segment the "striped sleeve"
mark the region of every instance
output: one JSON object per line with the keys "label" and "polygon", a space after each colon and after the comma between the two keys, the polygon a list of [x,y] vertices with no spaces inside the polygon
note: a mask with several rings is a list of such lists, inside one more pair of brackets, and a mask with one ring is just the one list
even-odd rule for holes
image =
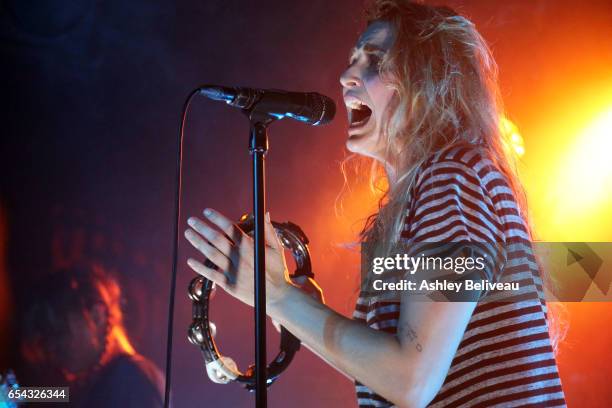
{"label": "striped sleeve", "polygon": [[411,233],[411,238],[416,241],[456,242],[463,241],[486,242],[503,242],[504,237],[501,222],[496,213],[491,199],[485,190],[482,181],[476,171],[460,161],[446,160],[434,163],[423,172],[417,181],[416,193],[414,203],[414,214],[410,223]]}
{"label": "striped sleeve", "polygon": [[[409,240],[416,251],[432,256],[467,256],[471,257],[484,256],[487,261],[483,278],[494,282],[502,267],[505,257],[504,245],[505,239],[502,221],[497,214],[491,197],[482,178],[471,164],[462,159],[458,160],[451,157],[442,159],[428,165],[417,179],[414,197],[403,236]],[[482,158],[478,157],[478,163],[482,163]]]}

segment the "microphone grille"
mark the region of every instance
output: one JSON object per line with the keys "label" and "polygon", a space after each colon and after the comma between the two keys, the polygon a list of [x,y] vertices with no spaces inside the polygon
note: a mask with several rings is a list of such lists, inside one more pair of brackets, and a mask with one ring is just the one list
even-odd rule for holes
{"label": "microphone grille", "polygon": [[324,95],[317,93],[311,93],[310,103],[313,111],[313,119],[312,125],[316,126],[326,124],[333,120],[336,112],[336,106],[334,101],[330,98]]}

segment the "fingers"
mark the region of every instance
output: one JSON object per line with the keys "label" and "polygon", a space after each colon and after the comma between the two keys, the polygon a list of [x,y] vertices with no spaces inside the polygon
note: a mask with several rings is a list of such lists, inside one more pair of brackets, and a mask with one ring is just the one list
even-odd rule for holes
{"label": "fingers", "polygon": [[187,261],[188,266],[197,273],[210,280],[225,290],[227,290],[226,280],[223,274],[219,272],[212,268],[206,266],[200,262],[190,257]]}
{"label": "fingers", "polygon": [[209,243],[193,230],[188,228],[185,232],[185,236],[188,241],[199,251],[207,258],[219,268],[224,271],[229,269],[230,265],[230,261],[228,257],[221,252],[214,246]]}
{"label": "fingers", "polygon": [[278,237],[275,229],[271,221],[269,212],[267,212],[265,216],[265,225],[264,232],[266,244],[273,248],[277,250],[282,250],[282,245]]}
{"label": "fingers", "polygon": [[215,225],[229,237],[233,241],[238,244],[242,237],[243,232],[238,228],[236,228],[233,222],[224,216],[220,213],[212,209],[208,208],[203,211],[204,215],[209,221]]}
{"label": "fingers", "polygon": [[230,258],[230,254],[232,249],[232,242],[222,233],[209,226],[197,217],[190,217],[187,222],[192,228],[200,234],[211,244],[227,257]]}

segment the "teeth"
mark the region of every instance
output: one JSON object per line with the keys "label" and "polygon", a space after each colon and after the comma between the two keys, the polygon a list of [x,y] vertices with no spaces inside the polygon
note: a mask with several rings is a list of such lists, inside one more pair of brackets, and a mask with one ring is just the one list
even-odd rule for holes
{"label": "teeth", "polygon": [[357,100],[351,100],[347,105],[348,108],[358,110],[365,106],[366,108],[367,106],[367,105]]}

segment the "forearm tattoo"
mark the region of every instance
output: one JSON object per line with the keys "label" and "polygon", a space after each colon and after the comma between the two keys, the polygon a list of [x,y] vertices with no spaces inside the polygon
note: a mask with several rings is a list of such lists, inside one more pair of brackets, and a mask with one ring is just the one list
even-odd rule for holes
{"label": "forearm tattoo", "polygon": [[418,339],[416,331],[407,323],[405,324],[400,324],[398,331],[398,336],[400,340],[407,339],[414,344],[417,351],[421,352],[423,348]]}

